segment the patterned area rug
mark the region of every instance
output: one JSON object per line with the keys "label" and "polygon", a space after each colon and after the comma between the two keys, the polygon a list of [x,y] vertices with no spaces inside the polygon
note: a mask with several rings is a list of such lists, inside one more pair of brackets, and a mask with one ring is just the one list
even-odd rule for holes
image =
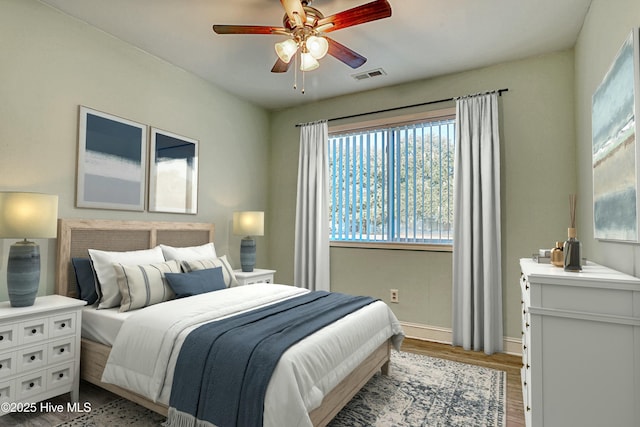
{"label": "patterned area rug", "polygon": [[120,398],[93,410],[88,413],[59,425],[55,427],[119,427],[125,426],[146,427],[155,427],[160,426],[167,419],[161,415],[147,409],[123,398]]}
{"label": "patterned area rug", "polygon": [[[328,426],[331,427],[410,427],[425,426],[449,427],[462,426],[466,427],[505,426],[506,386],[506,372],[409,353],[393,351],[389,376],[376,374]],[[124,399],[118,399],[77,418],[59,425],[64,427],[141,426],[159,426],[165,419],[161,416]]]}
{"label": "patterned area rug", "polygon": [[506,372],[492,369],[404,352],[399,353],[394,351],[391,357],[390,372],[388,376],[376,374],[336,417],[328,427],[363,427],[367,426],[390,427],[413,427],[422,426],[452,427],[457,426],[472,427],[491,426],[502,427],[506,425]]}

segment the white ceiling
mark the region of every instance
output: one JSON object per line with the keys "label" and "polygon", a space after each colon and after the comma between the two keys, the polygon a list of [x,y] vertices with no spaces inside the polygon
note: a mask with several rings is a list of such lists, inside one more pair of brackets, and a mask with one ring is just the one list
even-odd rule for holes
{"label": "white ceiling", "polygon": [[[281,26],[284,10],[277,0],[39,0],[150,53],[210,81],[232,93],[266,108],[282,108],[325,98],[466,70],[568,48],[574,45],[592,0],[389,0],[392,7],[392,17],[332,32],[332,38],[369,59],[364,65],[354,70],[330,56],[323,58],[319,69],[305,74],[305,94],[293,90],[293,67],[285,74],[276,74],[269,71],[277,59],[273,46],[283,36],[263,35],[218,35],[212,32],[212,24],[232,24]],[[312,5],[326,16],[366,3],[371,0],[315,0]],[[386,75],[357,82],[352,75],[377,68],[385,69]],[[298,73],[298,86],[301,87],[301,73]]]}

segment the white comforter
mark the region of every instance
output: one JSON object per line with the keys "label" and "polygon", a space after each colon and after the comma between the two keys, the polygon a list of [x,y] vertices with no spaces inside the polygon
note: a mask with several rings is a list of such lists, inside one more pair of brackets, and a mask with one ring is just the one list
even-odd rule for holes
{"label": "white comforter", "polygon": [[[102,377],[103,382],[112,383],[140,394],[154,401],[168,404],[175,364],[181,345],[190,331],[204,322],[228,316],[305,293],[307,290],[285,285],[260,284],[232,288],[162,303],[139,310],[125,321],[115,341]],[[325,395],[366,358],[375,349],[392,336],[397,349],[403,337],[401,326],[388,306],[382,302],[375,302],[324,328],[287,350],[278,363],[268,387],[265,399],[264,426],[311,426],[308,412],[318,407]]]}

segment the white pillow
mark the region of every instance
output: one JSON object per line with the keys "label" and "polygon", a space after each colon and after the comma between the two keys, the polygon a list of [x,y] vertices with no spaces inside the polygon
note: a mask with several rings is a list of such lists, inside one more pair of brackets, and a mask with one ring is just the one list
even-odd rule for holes
{"label": "white pillow", "polygon": [[167,282],[165,277],[165,273],[181,273],[178,261],[172,260],[167,262],[143,265],[125,265],[118,263],[112,265],[116,273],[118,285],[122,299],[119,311],[124,312],[148,306],[169,300],[174,298],[175,294]]}
{"label": "white pillow", "polygon": [[122,252],[103,251],[92,249],[88,250],[97,277],[101,292],[98,307],[99,309],[116,307],[120,305],[121,301],[121,295],[119,289],[115,270],[113,266],[114,263],[121,263],[130,265],[161,263],[165,261],[161,250],[158,246],[152,249]]}
{"label": "white pillow", "polygon": [[222,267],[223,278],[226,286],[229,287],[239,286],[239,283],[236,278],[233,270],[227,260],[225,254],[222,257],[209,259],[205,259],[190,261],[181,261],[182,269],[186,272],[190,272],[204,269]]}
{"label": "white pillow", "polygon": [[200,246],[184,247],[173,247],[161,244],[160,244],[165,260],[190,261],[217,258],[215,248],[213,243],[208,243]]}

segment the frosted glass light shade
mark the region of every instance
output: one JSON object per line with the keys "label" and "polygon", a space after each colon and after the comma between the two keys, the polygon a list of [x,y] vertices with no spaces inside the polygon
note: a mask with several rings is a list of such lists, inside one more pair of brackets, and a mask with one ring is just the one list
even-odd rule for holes
{"label": "frosted glass light shade", "polygon": [[30,238],[55,238],[57,234],[58,196],[40,193],[18,192],[0,192],[0,238],[17,238],[21,239]]}
{"label": "frosted glass light shade", "polygon": [[317,69],[319,66],[319,62],[308,52],[306,52],[301,54],[301,61],[300,70],[303,71],[311,71]]}
{"label": "frosted glass light shade", "polygon": [[286,63],[289,63],[291,59],[297,51],[298,47],[296,43],[293,39],[289,39],[275,44],[275,50],[279,58]]}
{"label": "frosted glass light shade", "polygon": [[328,50],[328,43],[325,37],[310,36],[306,41],[306,47],[309,53],[316,59],[321,59],[327,54]]}
{"label": "frosted glass light shade", "polygon": [[260,211],[240,211],[238,212],[234,212],[233,217],[233,232],[235,235],[248,236],[264,236],[264,212]]}

